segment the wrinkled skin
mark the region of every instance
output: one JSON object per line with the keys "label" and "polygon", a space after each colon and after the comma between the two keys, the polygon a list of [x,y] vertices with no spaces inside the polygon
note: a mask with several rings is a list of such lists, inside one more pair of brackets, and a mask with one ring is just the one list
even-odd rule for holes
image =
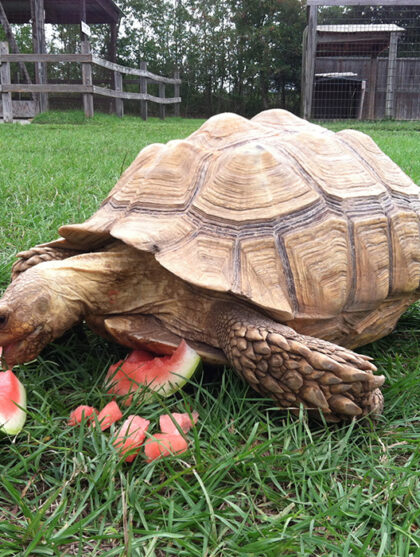
{"label": "wrinkled skin", "polygon": [[0,302],[0,344],[3,348],[2,356],[7,367],[26,362],[36,358],[43,348],[55,338],[60,336],[81,318],[81,311],[77,309],[77,304],[70,304],[66,307],[61,296],[57,296],[51,286],[44,281],[35,268],[23,274],[10,284]]}
{"label": "wrinkled skin", "polygon": [[[54,295],[45,284],[32,282],[28,273],[28,276],[23,275],[8,287],[0,303],[0,346],[3,346],[3,358],[8,368],[36,358],[43,348],[55,338],[63,334],[67,327],[63,329],[63,318],[56,319],[56,315],[60,312],[61,302],[54,304]],[[70,325],[74,324],[70,321],[78,321],[69,315]]]}

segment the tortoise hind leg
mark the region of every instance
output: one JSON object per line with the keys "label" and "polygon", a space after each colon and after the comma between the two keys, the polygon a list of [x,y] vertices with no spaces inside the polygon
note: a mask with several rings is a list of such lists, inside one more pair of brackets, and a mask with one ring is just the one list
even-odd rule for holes
{"label": "tortoise hind leg", "polygon": [[315,338],[298,334],[291,328],[266,318],[256,312],[224,304],[217,304],[212,311],[212,323],[216,325],[217,334],[220,344],[228,359],[241,376],[249,382],[255,390],[274,399],[282,407],[291,409],[297,415],[300,404],[318,416],[321,410],[327,421],[336,422],[356,416],[381,414],[383,404],[383,398],[379,388],[384,383],[384,377],[372,375],[376,369],[366,356],[360,355],[334,344]]}

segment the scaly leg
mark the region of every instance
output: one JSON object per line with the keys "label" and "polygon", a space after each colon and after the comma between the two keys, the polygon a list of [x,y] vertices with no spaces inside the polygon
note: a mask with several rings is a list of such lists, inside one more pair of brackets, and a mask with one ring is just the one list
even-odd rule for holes
{"label": "scaly leg", "polygon": [[44,261],[57,260],[62,260],[82,252],[70,249],[55,247],[44,246],[40,245],[19,253],[15,256],[19,259],[12,265],[12,281],[14,281],[21,273],[34,266]]}
{"label": "scaly leg", "polygon": [[299,334],[291,328],[269,319],[256,312],[233,305],[217,304],[212,311],[210,322],[215,326],[220,345],[229,361],[241,376],[257,391],[274,399],[281,407],[290,409],[297,415],[301,404],[313,414],[318,416],[321,410],[327,421],[336,422],[354,417],[370,414],[374,417],[382,412],[383,404],[383,397],[379,388],[384,382],[384,376],[372,375],[376,368],[367,357],[323,340]]}

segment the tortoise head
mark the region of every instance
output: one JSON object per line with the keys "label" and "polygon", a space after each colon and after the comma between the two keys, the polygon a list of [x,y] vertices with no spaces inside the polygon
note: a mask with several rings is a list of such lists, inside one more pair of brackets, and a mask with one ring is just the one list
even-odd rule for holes
{"label": "tortoise head", "polygon": [[57,287],[52,280],[48,281],[38,273],[36,268],[32,268],[21,275],[9,285],[0,301],[0,344],[3,348],[3,357],[8,367],[34,359],[49,342],[58,337],[79,320],[80,316],[71,300],[67,305],[66,299],[57,291]]}

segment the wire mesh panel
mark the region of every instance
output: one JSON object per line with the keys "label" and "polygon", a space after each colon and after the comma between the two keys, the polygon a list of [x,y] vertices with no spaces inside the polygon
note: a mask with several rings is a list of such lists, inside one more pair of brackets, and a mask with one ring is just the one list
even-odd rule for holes
{"label": "wire mesh panel", "polygon": [[308,1],[310,14],[309,26],[305,34],[303,69],[303,111],[305,117],[316,119],[379,119],[390,118],[402,120],[420,120],[420,2],[405,0],[403,6],[396,1],[382,5],[348,1],[336,2],[326,0],[324,4]]}

